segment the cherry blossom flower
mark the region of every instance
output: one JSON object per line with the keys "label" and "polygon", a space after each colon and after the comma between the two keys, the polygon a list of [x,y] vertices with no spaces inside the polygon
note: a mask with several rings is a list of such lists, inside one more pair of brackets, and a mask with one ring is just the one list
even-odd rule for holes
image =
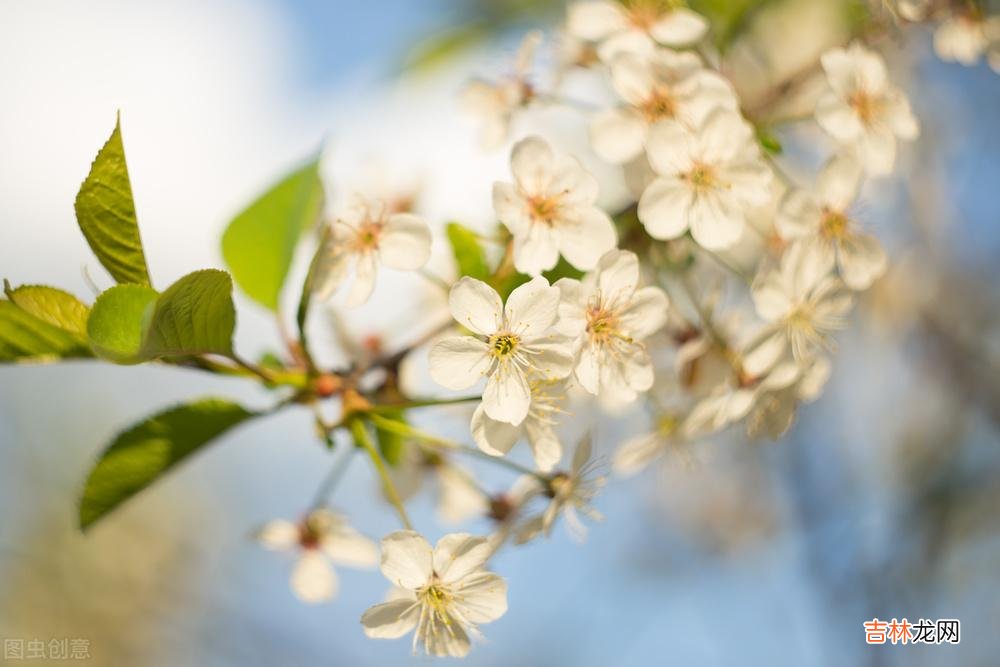
{"label": "cherry blossom flower", "polygon": [[[445,524],[458,524],[484,514],[488,509],[488,500],[476,484],[471,472],[443,454],[411,442],[405,444],[405,451],[399,464],[391,467],[389,473],[400,498],[405,501],[420,492],[426,485],[430,486],[435,497],[436,516]],[[386,488],[380,484],[379,489],[384,493]]]}
{"label": "cherry blossom flower", "polygon": [[679,451],[688,441],[687,433],[683,428],[684,416],[673,412],[665,412],[656,418],[654,428],[650,431],[630,438],[621,444],[615,454],[613,461],[613,468],[620,476],[628,476],[638,473],[656,459],[671,451]]}
{"label": "cherry blossom flower", "polygon": [[830,88],[819,99],[816,111],[816,118],[821,127],[843,146],[856,150],[863,165],[869,173],[876,176],[890,174],[895,163],[897,138],[911,141],[919,135],[919,128],[908,101],[904,94],[889,82],[885,63],[880,55],[856,43],[845,49],[838,48],[827,51],[820,59]]}
{"label": "cherry blossom flower", "polygon": [[984,53],[1000,39],[1000,17],[986,17],[980,11],[957,14],[947,19],[934,31],[934,50],[943,61],[956,62],[968,66],[974,65],[979,62]]}
{"label": "cherry blossom flower", "polygon": [[531,31],[523,39],[515,57],[513,73],[495,82],[480,80],[474,80],[467,84],[461,94],[461,104],[464,109],[482,120],[481,144],[484,149],[495,149],[507,140],[512,119],[516,111],[529,105],[535,99],[535,92],[528,79],[535,53],[542,40],[542,33],[538,31]]}
{"label": "cherry blossom flower", "polygon": [[600,461],[591,458],[592,446],[590,437],[585,437],[578,445],[574,454],[570,471],[557,473],[550,477],[547,492],[549,499],[548,505],[542,513],[529,519],[519,528],[516,540],[519,544],[529,541],[540,534],[550,536],[556,520],[560,515],[564,516],[572,537],[578,541],[585,539],[588,530],[579,517],[580,513],[594,522],[603,520],[602,514],[592,507],[593,500],[606,483],[606,478],[600,471],[603,465]]}
{"label": "cherry blossom flower", "polygon": [[485,414],[495,420],[517,425],[527,417],[532,402],[528,376],[555,379],[567,376],[572,370],[572,358],[567,340],[551,331],[558,313],[560,291],[540,276],[514,289],[504,306],[495,289],[481,281],[468,277],[461,278],[450,291],[449,304],[454,319],[472,332],[471,336],[452,337],[438,342],[430,351],[430,375],[441,385],[454,390],[468,389],[482,377],[488,377],[482,403]]}
{"label": "cherry blossom flower", "polygon": [[647,156],[658,177],[644,190],[638,205],[638,216],[650,235],[661,240],[678,238],[690,230],[694,240],[707,249],[718,250],[730,247],[740,239],[746,223],[746,209],[766,205],[770,197],[771,171],[762,158],[751,127],[734,111],[720,108],[712,112],[694,129],[674,120],[661,121],[651,128],[647,145]]}
{"label": "cherry blossom flower", "polygon": [[562,447],[554,428],[564,410],[560,407],[566,398],[566,384],[564,380],[529,378],[531,401],[528,414],[518,426],[490,418],[481,403],[472,415],[471,428],[473,438],[481,450],[493,456],[504,456],[521,439],[526,437],[531,448],[538,470],[549,472],[562,459]]}
{"label": "cherry blossom flower", "polygon": [[650,286],[639,288],[639,263],[636,255],[628,251],[613,250],[602,257],[595,271],[586,274],[582,280],[562,279],[556,283],[562,294],[557,330],[575,340],[576,359],[575,378],[585,390],[596,395],[607,393],[615,401],[626,402],[634,400],[639,392],[647,391],[653,384],[653,366],[643,341],[666,324],[668,313],[668,298],[661,288]]}
{"label": "cherry blossom flower", "polygon": [[752,296],[758,315],[770,324],[753,352],[770,359],[777,355],[762,350],[780,350],[789,344],[796,360],[801,361],[811,358],[821,349],[829,349],[833,346],[829,335],[846,325],[845,316],[854,301],[841,280],[830,273],[833,267],[830,255],[821,251],[817,244],[794,243],[788,248],[782,257],[779,267],[760,276],[753,285]]}
{"label": "cherry blossom flower", "polygon": [[495,523],[496,527],[494,531],[488,538],[492,554],[496,553],[511,537],[516,537],[525,517],[525,512],[530,502],[535,498],[544,494],[546,489],[535,475],[523,475],[518,477],[507,492],[494,496],[490,503],[490,510],[488,515]]}
{"label": "cherry blossom flower", "polygon": [[818,356],[801,364],[794,364],[795,372],[793,377],[785,376],[787,384],[771,382],[761,388],[747,417],[747,434],[753,438],[764,436],[774,440],[786,433],[793,423],[798,405],[815,401],[820,395],[831,373],[831,365],[828,357]]}
{"label": "cherry blossom flower", "polygon": [[366,636],[374,638],[393,639],[414,631],[413,650],[422,644],[427,655],[461,657],[468,655],[471,645],[470,636],[479,637],[478,626],[496,620],[507,611],[507,585],[501,577],[483,569],[491,553],[487,539],[463,533],[449,534],[440,539],[434,548],[418,533],[409,530],[390,533],[382,541],[381,570],[385,577],[401,590],[390,601],[373,606],[363,614],[361,621]]}
{"label": "cherry blossom flower", "polygon": [[590,0],[571,4],[568,13],[568,32],[582,39],[599,43],[598,53],[602,60],[608,62],[623,51],[647,55],[653,51],[657,44],[675,47],[689,45],[700,41],[707,32],[708,24],[704,17],[672,0],[629,0],[625,2],[616,2],[612,0]]}
{"label": "cherry blossom flower", "polygon": [[776,220],[776,227],[783,238],[816,245],[815,253],[821,255],[823,264],[832,264],[835,259],[840,274],[847,286],[855,290],[865,290],[885,272],[887,262],[885,254],[877,239],[860,231],[857,223],[850,215],[849,208],[857,196],[861,181],[862,171],[860,164],[851,156],[843,155],[830,160],[819,175],[815,196],[804,190],[789,190],[783,199]]}
{"label": "cherry blossom flower", "polygon": [[537,137],[529,137],[516,144],[511,154],[511,169],[516,183],[495,182],[493,188],[493,203],[499,220],[513,235],[515,268],[522,273],[536,275],[555,266],[561,253],[572,265],[582,270],[593,268],[599,258],[616,245],[617,235],[610,217],[595,205],[598,193],[597,181],[573,157],[556,155],[545,141]]}
{"label": "cherry blossom flower", "polygon": [[274,520],[263,526],[257,535],[258,541],[268,549],[283,551],[298,551],[299,556],[291,578],[291,589],[303,601],[309,603],[319,603],[330,599],[337,594],[338,580],[330,562],[361,568],[373,568],[377,562],[377,550],[375,544],[352,528],[343,517],[325,509],[318,509],[311,512],[298,524],[283,520]]}
{"label": "cherry blossom flower", "polygon": [[641,155],[645,147],[650,127],[660,120],[675,119],[689,126],[697,125],[711,110],[720,107],[737,110],[738,102],[732,87],[723,77],[704,67],[695,53],[658,49],[648,57],[626,54],[616,57],[610,66],[612,83],[616,92],[627,104],[598,113],[593,119],[590,126],[591,143],[599,156],[611,163],[622,164],[633,160]]}
{"label": "cherry blossom flower", "polygon": [[347,300],[348,306],[357,306],[368,300],[374,288],[379,262],[397,270],[415,270],[423,266],[430,256],[431,236],[428,225],[419,217],[410,213],[391,211],[384,201],[359,200],[331,223],[326,242],[321,250],[314,278],[314,289],[321,298],[327,298],[341,286],[353,270],[354,278]]}

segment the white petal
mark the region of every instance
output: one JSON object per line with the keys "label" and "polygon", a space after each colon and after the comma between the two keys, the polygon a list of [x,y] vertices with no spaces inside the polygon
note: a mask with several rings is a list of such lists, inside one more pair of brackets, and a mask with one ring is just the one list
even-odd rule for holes
{"label": "white petal", "polygon": [[324,300],[330,297],[340,286],[348,274],[353,254],[341,251],[334,252],[332,246],[329,250],[325,251],[317,267],[314,283],[314,289],[319,298]]}
{"label": "white petal", "polygon": [[583,438],[579,442],[573,456],[571,469],[574,476],[579,476],[580,472],[591,458],[592,450],[592,438],[588,435]]}
{"label": "white petal", "polygon": [[456,390],[466,389],[481,379],[489,370],[492,360],[486,343],[471,336],[461,336],[438,341],[429,352],[429,374],[437,383],[449,389]]}
{"label": "white petal", "polygon": [[866,234],[857,234],[842,240],[838,248],[838,259],[841,276],[849,288],[856,290],[865,290],[886,271],[887,259],[884,251],[876,238]]}
{"label": "white petal", "polygon": [[894,98],[887,102],[887,107],[884,113],[884,120],[895,135],[901,139],[909,141],[916,139],[919,135],[919,125],[907,99],[900,92]]}
{"label": "white petal", "polygon": [[841,212],[845,211],[856,198],[861,182],[863,171],[861,166],[851,154],[842,154],[832,158],[825,166],[818,177],[817,188],[818,194],[821,202],[834,211]]}
{"label": "white petal", "polygon": [[355,277],[345,302],[348,307],[360,306],[368,300],[374,290],[377,268],[376,255],[372,252],[365,252],[358,255],[355,267]]}
{"label": "white petal", "polygon": [[846,49],[836,48],[827,51],[821,55],[821,63],[830,86],[837,95],[845,99],[857,90],[859,82],[858,66],[855,60]]}
{"label": "white petal", "polygon": [[507,585],[503,578],[493,573],[487,572],[480,572],[464,578],[455,589],[456,593],[455,605],[463,618],[471,623],[478,624],[491,622],[501,617],[507,610]]}
{"label": "white petal", "polygon": [[792,299],[779,275],[774,271],[755,282],[751,292],[756,311],[760,317],[767,321],[773,322],[782,319],[793,307]]}
{"label": "white petal", "polygon": [[572,371],[574,361],[570,341],[563,336],[554,336],[535,339],[525,342],[525,346],[531,353],[529,357],[533,372],[547,379],[560,379],[569,375]]}
{"label": "white petal", "polygon": [[633,106],[639,106],[650,96],[656,83],[648,59],[632,53],[627,53],[616,57],[610,67],[613,87],[621,98]]}
{"label": "white petal", "polygon": [[309,603],[319,603],[330,599],[335,595],[338,586],[336,576],[329,564],[320,553],[314,550],[306,550],[299,559],[292,573],[291,586],[296,595],[303,601]]}
{"label": "white petal", "polygon": [[643,57],[650,57],[656,51],[656,44],[649,34],[643,30],[628,25],[625,29],[604,40],[597,49],[598,56],[601,61],[606,63],[611,62],[624,54],[634,54]]}
{"label": "white petal", "polygon": [[708,28],[708,23],[705,18],[695,12],[685,8],[678,8],[670,11],[650,28],[650,32],[657,41],[668,46],[684,46],[698,41],[703,38]]}
{"label": "white petal", "polygon": [[674,239],[683,235],[689,228],[689,213],[694,197],[694,191],[684,182],[675,178],[657,178],[645,189],[638,204],[638,217],[651,237],[660,240]]}
{"label": "white petal", "polygon": [[519,187],[527,194],[539,194],[544,192],[547,188],[552,176],[554,156],[552,149],[544,139],[536,136],[531,136],[517,143],[512,150],[511,159],[511,170]]}
{"label": "white petal", "polygon": [[802,189],[792,188],[784,195],[775,218],[775,227],[783,239],[788,240],[803,238],[816,234],[819,230],[822,220],[823,212],[818,203],[808,191]]}
{"label": "white petal", "polygon": [[379,257],[386,266],[400,270],[415,270],[427,263],[431,248],[431,234],[427,223],[417,216],[406,213],[398,213],[391,216],[386,223],[379,238]]}
{"label": "white petal", "polygon": [[635,474],[645,467],[650,462],[662,454],[664,450],[660,438],[655,434],[643,434],[626,440],[616,451],[613,461],[614,470],[619,474],[625,476]]}
{"label": "white petal", "polygon": [[627,25],[623,9],[615,3],[604,0],[594,0],[570,4],[568,11],[568,29],[570,33],[582,39],[590,41],[598,41],[613,33],[624,29]]}
{"label": "white petal", "polygon": [[447,583],[457,582],[483,567],[491,555],[487,539],[466,533],[455,533],[444,536],[438,541],[433,553],[433,565],[435,574]]}
{"label": "white petal", "polygon": [[818,123],[824,130],[841,143],[851,142],[861,135],[864,129],[863,123],[858,115],[846,102],[833,92],[828,92],[820,96],[816,110],[816,118]]}
{"label": "white petal", "polygon": [[771,369],[782,355],[788,350],[788,340],[782,331],[775,331],[766,337],[752,349],[748,350],[743,357],[743,370],[752,377],[757,377],[761,376]]}
{"label": "white petal", "polygon": [[255,536],[259,543],[266,548],[274,550],[288,550],[297,546],[299,542],[300,534],[298,526],[291,522],[284,520],[273,520],[264,525]]}
{"label": "white petal", "polygon": [[507,327],[512,331],[523,337],[539,336],[552,326],[557,316],[560,299],[560,289],[551,286],[544,277],[539,276],[513,290],[508,298],[504,311],[504,320]]}
{"label": "white petal", "polygon": [[627,309],[619,315],[620,321],[625,329],[633,339],[638,340],[644,339],[664,326],[667,322],[669,311],[669,299],[662,289],[652,286],[647,286],[636,291]]}
{"label": "white petal", "polygon": [[482,404],[479,404],[473,414],[471,424],[471,432],[474,440],[481,450],[493,456],[502,456],[510,451],[521,435],[522,428],[507,423],[494,420],[486,415]]}
{"label": "white petal", "polygon": [[441,625],[432,625],[429,618],[425,618],[422,624],[418,626],[418,642],[423,642],[427,655],[439,657],[452,657],[459,658],[464,657],[469,653],[471,645],[466,628],[455,619],[449,616],[447,623],[447,629],[442,629]]}
{"label": "white petal", "polygon": [[703,192],[694,199],[690,212],[691,232],[693,239],[708,250],[721,250],[731,247],[741,238],[745,225],[743,215],[727,193],[715,192]]}
{"label": "white petal", "polygon": [[416,627],[420,613],[420,605],[415,603],[412,599],[398,599],[385,603],[376,605],[370,608],[363,614],[361,621],[365,635],[371,638],[392,639],[398,638],[408,633]]}
{"label": "white petal", "polygon": [[501,182],[495,182],[493,188],[493,205],[498,219],[514,236],[526,234],[531,224],[531,219],[527,209],[525,200],[521,196],[513,184]]}
{"label": "white petal", "polygon": [[892,172],[896,157],[896,138],[888,128],[872,127],[861,135],[858,146],[860,158],[869,174],[873,176],[885,176]]}
{"label": "white petal", "polygon": [[536,465],[541,472],[550,472],[562,458],[562,446],[552,427],[529,416],[525,421],[525,426]]}
{"label": "white petal", "polygon": [[485,516],[489,508],[487,500],[483,493],[471,482],[469,473],[453,464],[449,464],[438,469],[438,486],[439,490],[437,512],[439,517],[443,523],[452,524],[462,523],[474,518]]}
{"label": "white petal", "polygon": [[482,399],[484,408],[487,415],[496,420],[516,425],[521,423],[526,416],[530,405],[530,389],[522,371],[512,361],[498,367],[488,380]]}
{"label": "white petal", "polygon": [[467,276],[460,279],[452,288],[449,295],[449,306],[452,316],[458,323],[476,333],[483,335],[490,335],[499,330],[502,320],[503,304],[499,295],[492,287],[481,281]]}
{"label": "white petal", "polygon": [[532,223],[527,228],[527,233],[514,237],[514,265],[519,272],[529,275],[537,275],[552,268],[557,264],[559,255],[557,237],[554,228],[544,223]]}
{"label": "white petal", "polygon": [[649,130],[647,142],[647,156],[653,169],[661,176],[674,176],[689,172],[694,163],[695,140],[690,129],[679,122],[674,120],[663,120],[654,124]]}
{"label": "white petal", "polygon": [[589,270],[594,268],[601,257],[617,245],[617,233],[610,217],[602,210],[596,207],[589,206],[579,209],[576,223],[565,224],[559,229],[558,239],[560,251],[569,263],[580,270]]}
{"label": "white petal", "polygon": [[407,589],[414,590],[426,584],[433,574],[431,545],[418,533],[411,530],[402,530],[391,533],[383,538],[381,544],[381,570],[384,576],[395,585]]}
{"label": "white petal", "polygon": [[590,125],[590,139],[595,152],[603,159],[614,164],[623,164],[637,157],[642,153],[648,130],[648,125],[639,113],[630,109],[610,109],[599,113],[593,119]]}
{"label": "white petal", "polygon": [[323,551],[336,563],[362,568],[371,568],[376,566],[379,561],[378,549],[373,542],[349,526],[341,525],[322,541]]}
{"label": "white petal", "polygon": [[639,278],[639,264],[637,256],[632,251],[613,250],[604,255],[600,260],[597,270],[597,286],[604,299],[615,299],[621,302],[631,297],[638,286]]}

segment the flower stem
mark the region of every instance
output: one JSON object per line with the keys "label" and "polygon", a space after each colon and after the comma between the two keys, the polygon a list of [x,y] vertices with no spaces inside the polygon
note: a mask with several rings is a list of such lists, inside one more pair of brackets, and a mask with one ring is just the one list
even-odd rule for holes
{"label": "flower stem", "polygon": [[382,481],[387,496],[396,510],[403,525],[408,530],[412,530],[413,528],[397,490],[389,474],[384,461],[373,443],[364,423],[361,419],[356,418],[351,421],[350,426],[356,445],[367,452]]}
{"label": "flower stem", "polygon": [[327,504],[329,497],[340,481],[348,468],[350,463],[357,448],[346,448],[346,450],[336,461],[327,475],[323,480],[316,493],[312,505],[312,509],[317,509]]}
{"label": "flower stem", "polygon": [[425,407],[441,406],[465,403],[481,400],[481,395],[451,398],[437,399],[416,399],[405,402],[375,405],[365,412],[374,415],[388,412],[390,413],[398,410]]}

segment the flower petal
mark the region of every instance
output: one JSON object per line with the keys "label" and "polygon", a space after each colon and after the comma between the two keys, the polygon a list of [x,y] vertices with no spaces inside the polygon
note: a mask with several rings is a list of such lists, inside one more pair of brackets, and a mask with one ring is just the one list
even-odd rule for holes
{"label": "flower petal", "polygon": [[650,433],[636,436],[625,441],[616,451],[613,460],[613,468],[619,475],[626,476],[635,474],[644,468],[653,460],[662,454],[664,450],[660,438],[655,434]]}
{"label": "flower petal", "polygon": [[537,136],[531,136],[520,141],[513,147],[511,157],[511,171],[518,185],[525,194],[541,194],[546,190],[552,177],[554,154],[548,143],[543,139]]}
{"label": "flower petal", "polygon": [[487,415],[496,420],[516,425],[521,423],[527,415],[530,404],[530,389],[522,371],[512,361],[500,365],[490,377],[488,381],[482,398],[484,409]]}
{"label": "flower petal", "polygon": [[638,217],[651,237],[660,240],[676,239],[688,231],[690,210],[694,199],[694,192],[687,184],[679,179],[662,177],[653,181],[642,194],[638,206]]}
{"label": "flower petal", "polygon": [[818,178],[817,189],[820,201],[826,206],[834,211],[841,212],[845,211],[855,199],[859,190],[863,171],[861,166],[853,156],[848,154],[842,154],[832,158],[824,167]]}
{"label": "flower petal", "polygon": [[384,226],[378,240],[380,260],[388,267],[400,270],[415,270],[426,264],[431,252],[431,234],[427,223],[418,216],[407,213],[398,213],[391,216]]}
{"label": "flower petal", "polygon": [[337,578],[329,564],[321,554],[314,550],[305,550],[295,566],[291,579],[291,586],[296,596],[304,602],[314,604],[331,599],[336,593],[338,586]]}
{"label": "flower petal", "polygon": [[361,568],[373,568],[379,563],[378,549],[372,541],[351,527],[341,524],[334,529],[322,542],[322,547],[325,553],[336,563]]}
{"label": "flower petal", "polygon": [[349,307],[358,307],[367,301],[373,292],[375,285],[377,266],[375,252],[363,252],[358,255],[355,267],[355,276],[345,303]]}
{"label": "flower petal", "polygon": [[592,1],[578,2],[570,5],[568,9],[567,22],[568,30],[572,35],[588,41],[598,41],[615,32],[625,29],[627,25],[624,10],[615,3],[604,0],[590,0]]}
{"label": "flower petal", "polygon": [[849,237],[842,239],[839,245],[837,257],[841,275],[846,285],[854,290],[866,290],[885,272],[887,265],[887,259],[884,251],[876,238],[866,234],[856,234]]}
{"label": "flower petal", "polygon": [[531,224],[531,220],[527,210],[526,203],[513,184],[502,182],[495,182],[493,188],[493,204],[498,220],[515,236],[523,235],[527,233]]}
{"label": "flower petal", "polygon": [[562,457],[562,446],[552,426],[529,417],[525,421],[525,428],[536,465],[541,472],[549,472],[558,464]]}
{"label": "flower petal", "polygon": [[440,341],[433,346],[429,354],[429,374],[438,384],[452,390],[466,389],[476,383],[489,371],[492,361],[487,344],[473,336],[459,336]]}
{"label": "flower petal", "polygon": [[595,152],[603,159],[614,164],[623,164],[637,157],[642,153],[649,126],[638,112],[626,108],[603,110],[592,119],[590,126],[590,139]]}
{"label": "flower petal", "polygon": [[670,11],[653,25],[650,30],[651,35],[660,43],[669,46],[682,46],[694,43],[702,39],[708,30],[708,23],[704,17],[694,11],[681,7]]}
{"label": "flower petal", "polygon": [[619,318],[622,325],[632,338],[636,340],[644,339],[661,328],[666,324],[669,313],[669,299],[662,289],[652,286],[647,286],[636,291],[628,307],[620,313]]}
{"label": "flower petal", "polygon": [[433,574],[432,549],[429,543],[417,532],[410,530],[402,530],[391,533],[383,538],[381,544],[381,571],[388,580],[399,587],[414,590],[426,584]]}
{"label": "flower petal", "polygon": [[511,292],[504,309],[504,322],[509,329],[523,338],[542,335],[551,326],[557,317],[560,298],[560,290],[550,285],[544,277],[538,276],[530,281],[519,286]]}
{"label": "flower petal", "polygon": [[482,404],[479,404],[473,414],[471,424],[471,432],[474,440],[479,448],[484,452],[493,456],[502,456],[508,453],[521,436],[522,430],[519,426],[515,426],[504,422],[497,421],[486,415]]}
{"label": "flower petal", "polygon": [[370,608],[363,614],[361,621],[365,635],[371,638],[396,639],[408,633],[416,627],[420,613],[420,605],[415,603],[413,599],[399,599],[376,605]]}
{"label": "flower petal", "polygon": [[454,533],[442,537],[437,543],[433,552],[433,566],[435,574],[443,581],[447,583],[457,582],[483,567],[491,555],[488,542],[485,538],[476,536],[466,533]]}
{"label": "flower petal", "polygon": [[489,336],[499,330],[502,320],[503,305],[499,295],[492,287],[481,281],[467,276],[460,279],[452,288],[449,294],[449,306],[452,316],[458,323],[476,333]]}
{"label": "flower petal", "polygon": [[491,572],[481,572],[464,578],[455,589],[456,598],[454,603],[462,617],[471,623],[478,624],[492,622],[504,615],[507,610],[507,585],[503,578]]}
{"label": "flower petal", "polygon": [[538,275],[544,271],[550,270],[557,264],[559,255],[557,238],[554,228],[549,225],[541,223],[532,223],[526,228],[527,233],[514,237],[514,265],[519,272],[529,275]]}
{"label": "flower petal", "polygon": [[288,550],[298,545],[300,536],[298,525],[285,520],[273,520],[264,525],[257,533],[255,537],[260,544],[266,548],[273,550]]}
{"label": "flower petal", "polygon": [[695,198],[690,211],[691,234],[694,240],[708,250],[720,250],[732,247],[740,238],[746,224],[738,206],[727,193],[717,192],[702,192]]}
{"label": "flower petal", "polygon": [[594,268],[601,257],[617,245],[617,233],[610,216],[598,207],[588,206],[579,209],[577,222],[565,225],[559,231],[558,239],[560,251],[569,263],[580,270],[589,270]]}

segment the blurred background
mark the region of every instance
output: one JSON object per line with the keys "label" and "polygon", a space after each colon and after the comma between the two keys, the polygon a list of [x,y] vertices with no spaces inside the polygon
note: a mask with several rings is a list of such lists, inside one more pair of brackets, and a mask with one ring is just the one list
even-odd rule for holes
{"label": "blurred background", "polygon": [[[922,124],[922,139],[905,150],[897,177],[865,188],[863,215],[889,250],[893,268],[864,299],[839,343],[832,382],[819,402],[804,408],[790,434],[777,443],[718,437],[605,491],[596,504],[606,517],[579,546],[560,528],[551,540],[501,552],[493,565],[510,583],[510,609],[467,660],[469,665],[742,664],[787,665],[993,665],[1000,646],[1000,269],[1000,122],[1000,78],[985,66],[966,68],[935,59],[928,30],[916,27],[884,44],[896,80],[907,90]],[[455,96],[469,76],[502,74],[526,29],[554,27],[561,2],[409,0],[357,2],[209,0],[161,3],[0,0],[0,274],[16,284],[55,284],[89,300],[88,272],[101,288],[109,285],[75,225],[72,200],[119,108],[141,229],[152,274],[163,285],[194,269],[222,265],[218,241],[226,222],[263,187],[326,141],[324,169],[334,205],[353,188],[419,193],[419,210],[434,224],[456,219],[480,228],[491,223],[490,184],[506,172],[507,150],[481,151],[474,123],[460,114]],[[382,665],[430,661],[410,654],[409,641],[367,641],[357,619],[387,588],[379,573],[341,570],[341,595],[328,606],[303,606],[287,589],[292,560],[260,549],[247,537],[266,519],[298,516],[330,464],[305,410],[292,410],[235,432],[84,536],[75,527],[76,499],[92,460],[116,433],[144,416],[192,396],[221,395],[264,407],[267,395],[242,382],[167,368],[78,364],[0,368],[0,638],[87,638],[95,665]],[[752,18],[731,56],[751,87],[846,35],[837,0],[774,0]],[[369,304],[338,319],[354,333],[392,336],[416,315],[444,311],[440,293],[413,280],[387,275]],[[537,130],[602,173],[609,207],[626,192],[622,177],[599,165],[587,148],[585,117],[565,110],[539,112],[515,126],[513,138]],[[962,620],[960,646],[865,646],[862,622],[902,617]],[[375,538],[397,527],[366,466],[357,460],[332,501]],[[278,345],[270,317],[241,299],[237,344],[251,358]],[[816,130],[797,125],[783,133],[786,165],[806,182],[819,157],[794,147],[817,142]],[[645,426],[638,411],[600,428],[601,451]],[[432,539],[444,533],[429,490],[414,502],[414,521]],[[428,429],[461,437],[469,413],[458,409],[423,416]],[[437,237],[434,267],[448,273],[447,250]],[[483,472],[496,490],[510,475]],[[338,357],[330,334],[324,355]]]}

